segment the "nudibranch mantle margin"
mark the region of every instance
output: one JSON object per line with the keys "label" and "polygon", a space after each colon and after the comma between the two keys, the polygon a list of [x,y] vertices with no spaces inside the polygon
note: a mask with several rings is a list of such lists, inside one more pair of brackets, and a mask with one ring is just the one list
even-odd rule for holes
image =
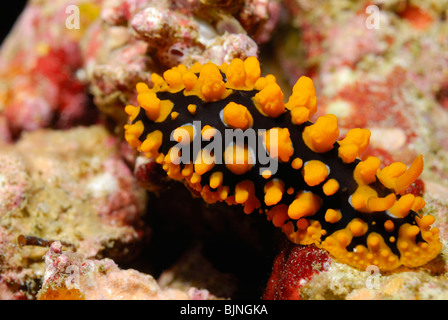
{"label": "nudibranch mantle margin", "polygon": [[[169,177],[179,180],[209,203],[224,201],[230,205],[241,204],[246,214],[256,210],[262,213],[293,242],[302,245],[315,245],[326,250],[339,261],[363,270],[373,264],[383,271],[393,270],[400,266],[418,267],[435,258],[441,250],[438,228],[432,226],[435,219],[431,214],[421,217],[416,213],[425,206],[424,198],[403,192],[420,176],[423,169],[423,158],[419,155],[409,167],[399,161],[381,169],[379,158],[369,157],[361,162],[359,156],[368,146],[371,131],[364,129],[351,129],[341,141],[336,116],[330,114],[319,117],[314,124],[309,118],[317,111],[316,94],[312,79],[301,76],[293,87],[291,96],[284,103],[284,94],[273,75],[262,76],[258,58],[250,57],[245,60],[235,59],[229,64],[194,64],[190,69],[181,64],[168,70],[161,75],[151,74],[152,88],[142,82],[136,85],[138,106],[127,105],[125,109],[131,123],[125,124],[125,139],[132,146],[161,165]],[[230,128],[236,130],[262,132],[257,153],[248,142],[232,143],[217,138]],[[276,164],[276,171],[262,170],[259,162],[253,161],[260,151]],[[213,141],[223,149],[220,160],[206,146]],[[185,153],[189,154],[188,161],[179,163],[175,159]],[[199,143],[200,148],[192,148],[194,143]],[[200,128],[191,124],[199,122]]]}

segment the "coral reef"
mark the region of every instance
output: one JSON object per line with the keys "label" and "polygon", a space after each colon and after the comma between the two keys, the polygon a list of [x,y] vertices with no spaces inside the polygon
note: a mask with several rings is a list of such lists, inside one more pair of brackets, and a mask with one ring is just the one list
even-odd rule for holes
{"label": "coral reef", "polygon": [[125,270],[120,269],[114,261],[106,258],[101,260],[85,259],[82,255],[62,250],[61,242],[54,242],[45,256],[45,272],[42,287],[37,296],[38,300],[184,300],[188,299],[199,300],[217,299],[205,290],[200,290],[192,287],[185,291],[169,288],[161,289],[156,280],[149,275],[131,269]]}
{"label": "coral reef", "polygon": [[[278,47],[279,59],[291,84],[302,73],[309,74],[316,84],[320,108],[316,116],[328,113],[337,115],[341,129],[346,130],[356,127],[369,128],[372,133],[371,142],[374,147],[385,149],[397,159],[409,164],[416,155],[424,153],[428,169],[424,174],[435,174],[440,177],[446,177],[446,141],[445,137],[447,112],[443,107],[443,96],[448,63],[446,34],[447,26],[444,20],[448,8],[444,2],[430,1],[423,3],[415,1],[338,1],[324,6],[310,1],[285,1],[296,29],[290,29],[290,41],[282,42],[290,45],[286,48],[283,44]],[[367,9],[367,5],[377,5],[378,13],[376,17]],[[366,24],[374,17],[379,26],[367,28]]]}
{"label": "coral reef", "polygon": [[[448,79],[447,4],[443,1],[389,0],[360,1],[258,0],[216,1],[209,0],[30,0],[0,50],[0,299],[215,299],[219,298],[310,299],[446,299],[447,276],[448,154]],[[350,199],[327,195],[352,183],[353,193],[361,179],[333,164],[323,167],[329,158],[319,156],[320,163],[290,157],[289,137],[294,153],[307,148],[320,156],[333,139],[325,139],[323,145],[309,133],[288,136],[283,131],[279,162],[300,175],[300,188],[293,190],[282,185],[288,174],[273,175],[283,180],[266,184],[269,174],[256,177],[253,190],[235,177],[250,167],[245,163],[219,171],[204,164],[192,169],[200,174],[187,182],[193,194],[177,181],[175,166],[165,162],[165,169],[154,159],[138,153],[124,139],[123,126],[136,109],[125,105],[144,105],[149,119],[154,115],[154,104],[146,105],[150,99],[138,95],[147,90],[160,97],[182,96],[175,92],[176,76],[212,61],[218,68],[230,94],[222,108],[239,93],[243,102],[237,99],[220,116],[213,112],[203,113],[204,98],[209,106],[217,106],[221,100],[212,98],[220,88],[202,92],[193,87],[190,105],[167,116],[179,127],[198,117],[233,128],[281,126],[290,130],[299,126],[331,130],[332,114],[337,115],[339,135],[334,158],[343,163],[359,155],[353,165],[365,163],[372,170],[372,156],[381,161],[376,176],[382,182],[371,186],[381,200],[365,204],[368,210],[381,208],[398,188],[389,178],[408,165],[413,173],[396,197],[417,203],[404,220],[421,226],[416,241],[423,247],[422,237],[434,216],[433,230],[439,231],[442,250],[432,261],[437,249],[425,258],[417,253],[418,266],[408,262],[393,270],[383,263],[381,270],[361,263],[356,268],[341,262],[346,254],[309,245],[322,235],[334,234],[321,214],[324,228],[302,237],[305,223],[294,223],[282,230],[306,246],[289,242],[279,228],[273,228],[264,215],[243,215],[244,206],[229,206],[224,203],[206,204],[200,197],[214,203],[213,188],[204,191],[202,186],[230,186],[225,201],[244,204],[247,213],[259,203],[275,226],[287,222],[283,204],[299,215],[301,207],[313,208],[350,203]],[[252,77],[258,77],[258,67],[242,71],[232,61],[252,60],[258,57],[263,67],[259,76],[279,86],[260,96],[261,82],[256,87]],[[366,235],[379,231],[388,241],[386,250],[398,244],[385,235],[391,223],[369,224]],[[324,205],[314,197],[295,199],[298,190],[310,187],[323,200]],[[343,229],[346,236],[361,230],[351,215],[344,215],[351,226]],[[312,79],[317,89],[311,93],[307,80],[293,90],[295,81],[305,75]],[[284,103],[289,107],[287,113],[297,125],[276,116]],[[359,127],[370,131],[370,146],[364,146],[361,131],[349,131]],[[316,181],[340,171],[336,180],[322,186]],[[254,105],[242,98],[246,90],[258,95]],[[126,130],[126,140],[137,145],[135,130]],[[363,183],[361,198],[368,198],[370,183]],[[411,163],[422,153],[425,165],[420,179],[421,162]],[[290,103],[278,92],[294,96]],[[406,212],[404,202],[394,213]],[[236,75],[247,74],[243,84]],[[333,212],[327,218],[332,221],[339,216]],[[439,249],[437,239],[427,242]],[[159,141],[156,135],[146,145]],[[316,97],[320,109],[313,109]],[[313,220],[310,215],[297,221]]]}
{"label": "coral reef", "polygon": [[43,263],[41,259],[47,248],[34,245],[19,246],[18,237],[22,235],[42,238],[46,240],[60,240],[71,245],[71,249],[88,257],[107,257],[120,261],[126,261],[135,256],[147,231],[142,219],[146,206],[146,192],[138,186],[135,179],[120,157],[118,140],[100,126],[92,126],[87,128],[78,128],[65,131],[52,131],[40,130],[26,134],[15,144],[0,147],[0,193],[1,275],[1,282],[14,294],[21,290],[34,292],[39,279],[43,274]]}
{"label": "coral reef", "polygon": [[80,29],[66,28],[67,15],[66,10],[68,4],[66,0],[57,0],[50,3],[42,3],[38,1],[29,1],[8,37],[3,42],[0,55],[0,119],[6,118],[9,130],[8,136],[17,138],[23,130],[28,131],[46,127],[65,129],[77,124],[89,124],[94,121],[96,113],[87,96],[87,84],[82,77],[81,72],[83,61],[79,45],[79,40],[90,23],[98,16],[100,1],[73,1],[69,4],[78,5],[80,12]]}

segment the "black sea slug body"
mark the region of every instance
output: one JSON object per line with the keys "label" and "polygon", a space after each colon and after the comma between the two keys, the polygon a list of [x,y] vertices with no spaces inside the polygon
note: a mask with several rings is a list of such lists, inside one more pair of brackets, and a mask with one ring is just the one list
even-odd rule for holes
{"label": "black sea slug body", "polygon": [[305,245],[313,244],[326,250],[338,260],[361,269],[375,264],[381,270],[391,270],[400,266],[417,267],[433,259],[441,250],[438,229],[432,226],[435,217],[429,215],[421,217],[416,212],[425,206],[423,198],[409,194],[404,194],[404,190],[418,178],[423,168],[423,156],[417,157],[409,168],[403,163],[396,162],[380,170],[379,158],[370,157],[361,162],[359,156],[369,144],[370,132],[366,129],[351,129],[343,140],[337,141],[339,134],[336,117],[331,114],[319,117],[314,124],[309,119],[316,111],[316,94],[311,78],[301,77],[294,86],[288,101],[284,104],[284,95],[272,74],[262,77],[259,62],[254,56],[245,60],[235,59],[229,64],[218,66],[211,63],[194,65],[189,69],[181,65],[166,71],[162,76],[151,74],[152,88],[143,83],[137,83],[138,106],[127,105],[125,109],[130,121],[125,127],[125,138],[129,144],[161,165],[169,177],[182,181],[209,203],[224,201],[230,205],[240,204],[247,214],[257,210],[263,213],[295,243]]}

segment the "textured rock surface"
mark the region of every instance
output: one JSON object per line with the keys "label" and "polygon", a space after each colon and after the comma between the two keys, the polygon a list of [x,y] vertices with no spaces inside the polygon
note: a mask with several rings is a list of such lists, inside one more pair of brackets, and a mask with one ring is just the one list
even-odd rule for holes
{"label": "textured rock surface", "polygon": [[41,258],[47,249],[34,246],[18,246],[18,235],[32,236],[50,240],[60,240],[72,244],[78,253],[91,257],[109,257],[117,260],[128,259],[135,255],[145,233],[142,217],[146,207],[146,192],[138,186],[131,172],[120,158],[117,140],[99,125],[86,128],[80,128],[63,131],[50,131],[42,130],[26,134],[15,144],[1,147],[0,176],[1,201],[0,210],[0,225],[2,261],[1,266],[1,282],[8,286],[12,292],[16,292],[18,287],[29,286],[43,275],[43,262]]}
{"label": "textured rock surface", "polygon": [[161,289],[156,280],[151,276],[132,269],[122,270],[110,259],[95,260],[85,259],[82,255],[62,250],[61,242],[54,242],[45,256],[45,272],[42,287],[38,294],[38,300],[71,300],[75,299],[98,300],[184,300],[188,299],[203,300],[216,298],[205,290],[199,290],[193,287],[185,291],[174,289]]}
{"label": "textured rock surface", "polygon": [[[71,1],[70,5],[78,5],[80,21],[78,29],[65,27],[69,14],[65,13],[69,3],[65,0],[58,0],[49,2],[29,1],[16,23],[10,34],[2,44],[0,55],[0,124],[4,116],[7,120],[7,126],[10,137],[17,138],[23,130],[28,131],[46,127],[61,128],[68,128],[77,124],[89,124],[93,122],[96,116],[95,108],[91,104],[87,94],[87,84],[79,73],[83,63],[79,45],[79,41],[87,27],[98,16],[100,0],[87,2],[81,1]],[[3,130],[0,130],[0,141],[2,140]]]}
{"label": "textured rock surface", "polygon": [[[338,123],[341,128],[366,127],[372,130],[372,146],[388,150],[397,161],[409,162],[418,154],[425,154],[426,174],[436,173],[435,179],[446,177],[446,162],[447,154],[446,137],[448,112],[444,106],[448,61],[448,43],[446,38],[447,26],[444,20],[448,7],[444,1],[428,1],[423,3],[418,1],[336,1],[324,6],[312,1],[288,1],[284,2],[291,15],[292,23],[297,29],[291,29],[289,41],[284,41],[278,48],[280,61],[291,83],[304,72],[312,77],[317,87],[319,106],[318,116],[325,113],[332,113],[338,116]],[[379,15],[373,16],[367,9],[367,5],[377,5]],[[374,17],[378,23],[378,28],[365,26]]]}

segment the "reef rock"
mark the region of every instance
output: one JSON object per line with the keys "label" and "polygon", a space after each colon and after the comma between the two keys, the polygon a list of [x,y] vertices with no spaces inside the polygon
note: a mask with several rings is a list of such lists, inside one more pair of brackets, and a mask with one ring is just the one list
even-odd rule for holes
{"label": "reef rock", "polygon": [[162,1],[142,0],[115,0],[105,1],[100,14],[101,18],[92,25],[81,42],[84,59],[84,68],[96,106],[120,124],[125,123],[124,105],[135,102],[136,97],[134,93],[135,84],[140,81],[151,83],[150,76],[152,72],[161,72],[180,63],[189,66],[197,62],[203,63],[211,61],[217,64],[230,61],[234,58],[244,58],[258,55],[258,44],[269,40],[276,26],[280,16],[280,3],[276,1],[184,1],[166,0]]}
{"label": "reef rock", "polygon": [[86,259],[81,255],[68,251],[64,251],[61,242],[54,242],[45,256],[45,272],[42,287],[38,294],[38,300],[162,300],[177,300],[196,299],[207,300],[216,298],[205,290],[199,290],[195,288],[190,288],[186,291],[175,289],[161,289],[156,280],[151,276],[132,269],[122,270],[110,259],[97,260],[93,259]]}
{"label": "reef rock", "polygon": [[[125,261],[135,256],[148,228],[143,225],[142,217],[146,207],[146,193],[137,184],[130,170],[119,156],[119,145],[116,138],[112,136],[100,125],[86,128],[77,128],[65,131],[41,130],[26,134],[14,145],[1,146],[0,155],[0,250],[1,254],[0,281],[4,290],[0,295],[10,296],[21,292],[30,299],[36,292],[36,284],[43,275],[44,269],[42,258],[46,250],[42,245],[47,245],[56,240],[60,240],[78,253],[91,258],[111,258],[117,261]],[[19,246],[19,235],[22,240]]]}

